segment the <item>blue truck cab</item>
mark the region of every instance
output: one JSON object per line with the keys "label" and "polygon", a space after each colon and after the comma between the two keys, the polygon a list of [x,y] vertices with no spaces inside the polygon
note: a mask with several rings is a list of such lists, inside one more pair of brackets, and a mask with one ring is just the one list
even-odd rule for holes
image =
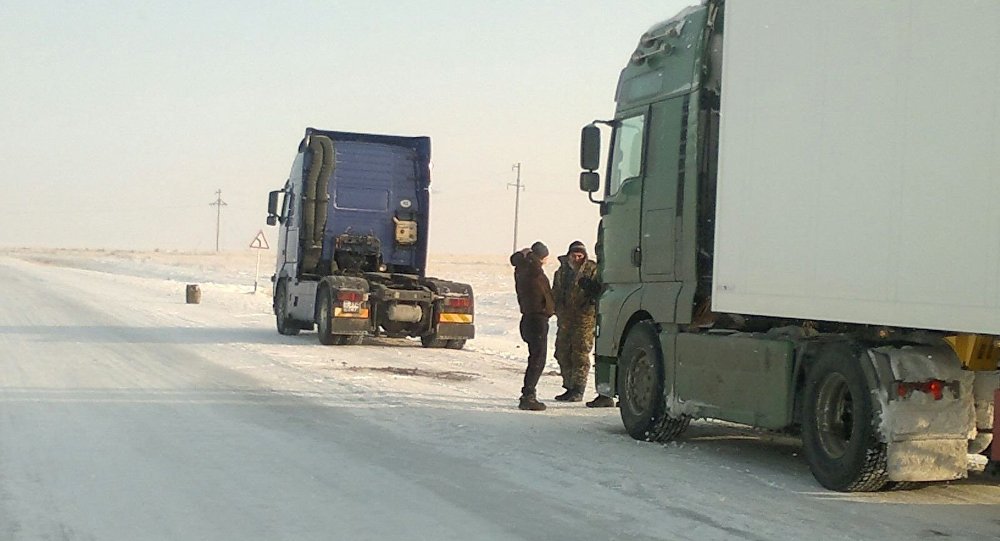
{"label": "blue truck cab", "polygon": [[329,131],[307,128],[284,188],[269,193],[267,224],[279,226],[273,305],[278,333],[290,335],[316,327],[321,343],[331,345],[360,344],[364,336],[419,337],[424,346],[460,349],[474,334],[474,296],[469,285],[426,276],[429,222],[430,138]]}

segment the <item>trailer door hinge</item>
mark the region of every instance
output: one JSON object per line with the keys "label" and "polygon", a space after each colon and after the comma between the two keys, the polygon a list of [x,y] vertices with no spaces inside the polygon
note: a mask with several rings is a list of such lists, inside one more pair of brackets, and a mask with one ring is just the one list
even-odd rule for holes
{"label": "trailer door hinge", "polygon": [[642,266],[641,265],[642,258],[641,247],[636,246],[632,253],[632,262],[634,266],[638,267]]}

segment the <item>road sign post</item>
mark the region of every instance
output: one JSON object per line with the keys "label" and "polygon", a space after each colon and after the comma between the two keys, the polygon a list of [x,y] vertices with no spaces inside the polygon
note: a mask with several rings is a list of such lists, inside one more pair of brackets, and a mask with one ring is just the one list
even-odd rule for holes
{"label": "road sign post", "polygon": [[254,286],[253,293],[256,294],[258,288],[260,259],[261,251],[269,249],[269,246],[262,230],[259,230],[257,234],[250,244],[249,248],[257,250],[256,266],[255,271]]}

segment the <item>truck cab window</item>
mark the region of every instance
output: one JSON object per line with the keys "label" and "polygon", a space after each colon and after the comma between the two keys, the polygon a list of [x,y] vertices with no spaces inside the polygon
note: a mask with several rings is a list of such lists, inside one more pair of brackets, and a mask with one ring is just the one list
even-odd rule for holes
{"label": "truck cab window", "polygon": [[623,119],[616,129],[612,145],[608,186],[608,195],[616,194],[625,180],[639,176],[641,172],[645,116],[639,115]]}
{"label": "truck cab window", "polygon": [[286,191],[286,192],[282,194],[282,204],[280,217],[284,220],[291,216],[291,208],[292,194]]}
{"label": "truck cab window", "polygon": [[284,220],[292,217],[294,213],[294,205],[292,204],[294,200],[295,194],[290,188],[287,184],[283,196],[281,216]]}

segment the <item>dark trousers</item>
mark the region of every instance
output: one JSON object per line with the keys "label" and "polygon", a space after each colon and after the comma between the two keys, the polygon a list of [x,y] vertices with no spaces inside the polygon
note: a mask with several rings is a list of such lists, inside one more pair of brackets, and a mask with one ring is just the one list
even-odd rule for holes
{"label": "dark trousers", "polygon": [[520,331],[521,337],[528,346],[528,363],[525,373],[522,391],[522,396],[535,396],[537,384],[544,370],[546,360],[547,338],[549,327],[549,317],[542,314],[523,314],[520,323]]}

